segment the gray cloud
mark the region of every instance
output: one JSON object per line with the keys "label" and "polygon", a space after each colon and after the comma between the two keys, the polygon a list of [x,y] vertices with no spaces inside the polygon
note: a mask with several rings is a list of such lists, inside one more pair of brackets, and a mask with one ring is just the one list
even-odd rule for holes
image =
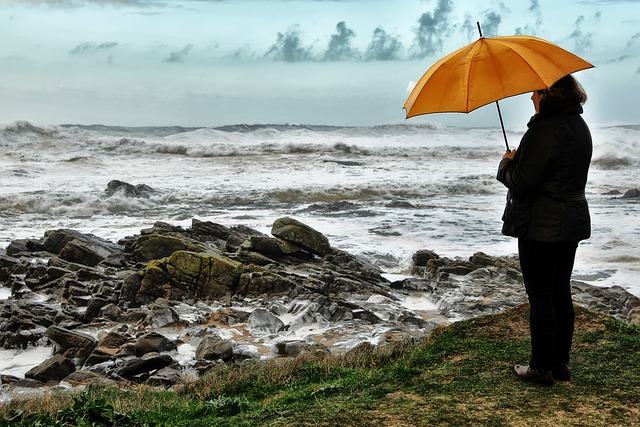
{"label": "gray cloud", "polygon": [[[583,53],[587,52],[592,48],[593,44],[593,33],[583,31],[583,26],[586,22],[586,18],[582,15],[577,18],[577,19],[574,25],[572,33],[571,32],[570,37],[574,42],[576,47],[575,49],[577,53]],[[596,23],[600,20],[601,12],[597,12],[591,19]]]}
{"label": "gray cloud", "polygon": [[292,27],[285,33],[278,33],[276,42],[268,49],[264,56],[273,59],[274,61],[297,62],[307,61],[311,59],[310,48],[303,47],[300,36],[300,30],[298,25]]}
{"label": "gray cloud", "polygon": [[446,35],[449,24],[449,16],[452,11],[453,7],[451,0],[439,0],[438,4],[433,13],[427,12],[422,14],[418,21],[418,26],[415,31],[415,36],[414,43],[412,47],[412,57],[420,59],[440,51],[442,47],[443,39]]}
{"label": "gray cloud", "polygon": [[382,27],[377,27],[374,31],[371,41],[363,58],[368,61],[374,60],[387,61],[399,59],[403,46],[398,36],[388,35]]}
{"label": "gray cloud", "polygon": [[489,37],[494,37],[499,34],[498,30],[499,26],[502,21],[502,17],[495,12],[491,11],[485,14],[485,17],[481,24],[482,31],[484,36]]}
{"label": "gray cloud", "polygon": [[164,61],[164,62],[173,63],[179,63],[184,62],[184,59],[189,53],[193,47],[193,44],[187,44],[184,48],[178,51],[174,51],[169,53],[169,55]]}
{"label": "gray cloud", "polygon": [[518,27],[514,30],[516,35],[534,35],[537,33],[536,29],[543,27],[543,22],[541,9],[538,0],[531,0],[528,10],[534,14],[535,18],[535,23],[528,23],[523,27]]}
{"label": "gray cloud", "polygon": [[351,41],[355,36],[355,32],[347,27],[345,21],[341,21],[336,26],[336,33],[332,34],[329,43],[328,47],[323,56],[323,60],[328,61],[339,61],[355,59],[359,59],[360,55],[357,49],[354,49],[351,45]]}
{"label": "gray cloud", "polygon": [[70,54],[74,55],[83,54],[87,54],[105,50],[111,49],[118,46],[120,44],[117,42],[109,42],[97,44],[93,42],[85,42],[79,44],[70,51]]}
{"label": "gray cloud", "polygon": [[633,35],[627,43],[627,48],[632,48],[638,46],[640,42],[640,33],[637,33]]}

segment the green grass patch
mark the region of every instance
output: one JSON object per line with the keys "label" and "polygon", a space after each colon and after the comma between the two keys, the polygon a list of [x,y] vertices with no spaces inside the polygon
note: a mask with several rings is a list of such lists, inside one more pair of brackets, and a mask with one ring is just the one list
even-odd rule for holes
{"label": "green grass patch", "polygon": [[572,357],[573,380],[546,387],[522,383],[512,371],[514,364],[528,361],[528,307],[524,305],[500,314],[480,317],[437,329],[425,342],[394,344],[378,347],[362,345],[346,355],[317,358],[276,359],[264,362],[251,361],[221,367],[179,391],[157,391],[146,388],[125,390],[91,388],[69,400],[68,393],[45,402],[13,401],[2,406],[0,426],[172,426],[359,426],[430,426],[434,425],[505,426],[627,426],[640,425],[640,369],[637,361],[640,350],[640,329],[578,307]]}

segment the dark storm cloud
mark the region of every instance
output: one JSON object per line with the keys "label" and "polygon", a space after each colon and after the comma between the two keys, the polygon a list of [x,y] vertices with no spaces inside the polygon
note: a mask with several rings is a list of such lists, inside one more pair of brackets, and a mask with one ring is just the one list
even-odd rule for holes
{"label": "dark storm cloud", "polygon": [[85,42],[80,44],[73,48],[70,52],[71,55],[94,53],[95,52],[107,50],[118,46],[118,42],[109,42],[98,44],[91,42]]}
{"label": "dark storm cloud", "polygon": [[184,59],[189,53],[193,47],[193,44],[188,44],[182,49],[178,51],[174,51],[169,53],[169,55],[164,61],[164,62],[173,63],[179,63],[184,62]]}
{"label": "dark storm cloud", "polygon": [[363,58],[368,61],[374,60],[385,61],[395,60],[400,58],[403,47],[399,37],[397,36],[388,35],[382,27],[377,27],[374,31],[371,41]]}
{"label": "dark storm cloud", "polygon": [[302,45],[299,26],[293,26],[285,33],[278,33],[276,42],[268,49],[264,56],[273,59],[274,61],[293,62],[299,62],[311,60],[310,48],[306,48]]}
{"label": "dark storm cloud", "polygon": [[352,40],[356,37],[355,32],[347,27],[345,21],[341,21],[336,26],[336,33],[332,34],[326,51],[325,52],[323,58],[324,61],[341,61],[346,60],[359,59],[360,55],[357,49],[354,49],[351,45]]}
{"label": "dark storm cloud", "polygon": [[451,0],[439,0],[438,4],[433,13],[427,12],[422,14],[418,21],[418,26],[415,30],[415,36],[414,43],[412,47],[412,57],[420,59],[440,51],[442,47],[443,39],[447,32],[449,25],[449,16],[452,11],[453,7]]}

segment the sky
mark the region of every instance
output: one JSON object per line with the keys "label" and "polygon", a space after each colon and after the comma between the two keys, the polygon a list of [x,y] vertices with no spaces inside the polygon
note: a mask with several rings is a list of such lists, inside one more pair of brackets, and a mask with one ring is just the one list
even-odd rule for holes
{"label": "sky", "polygon": [[[523,34],[537,36],[557,44],[594,64],[595,68],[575,73],[589,95],[584,117],[599,124],[640,124],[640,0],[422,0],[73,0],[0,0],[0,126],[23,119],[37,125],[76,124],[97,124],[131,126],[217,126],[233,124],[306,124],[370,126],[405,122],[404,103],[413,85],[436,60],[478,38],[476,22],[480,23],[485,37]],[[460,126],[500,126],[494,104],[467,114],[432,114],[406,120]],[[501,108],[506,127],[523,126],[533,112],[529,94],[501,101]]]}

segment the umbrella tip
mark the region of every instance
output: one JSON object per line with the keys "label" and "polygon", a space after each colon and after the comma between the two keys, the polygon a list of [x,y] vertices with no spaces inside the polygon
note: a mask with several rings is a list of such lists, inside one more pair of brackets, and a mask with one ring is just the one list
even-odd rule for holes
{"label": "umbrella tip", "polygon": [[477,26],[480,38],[483,38],[483,33],[482,35],[481,27],[479,21],[477,21]]}

